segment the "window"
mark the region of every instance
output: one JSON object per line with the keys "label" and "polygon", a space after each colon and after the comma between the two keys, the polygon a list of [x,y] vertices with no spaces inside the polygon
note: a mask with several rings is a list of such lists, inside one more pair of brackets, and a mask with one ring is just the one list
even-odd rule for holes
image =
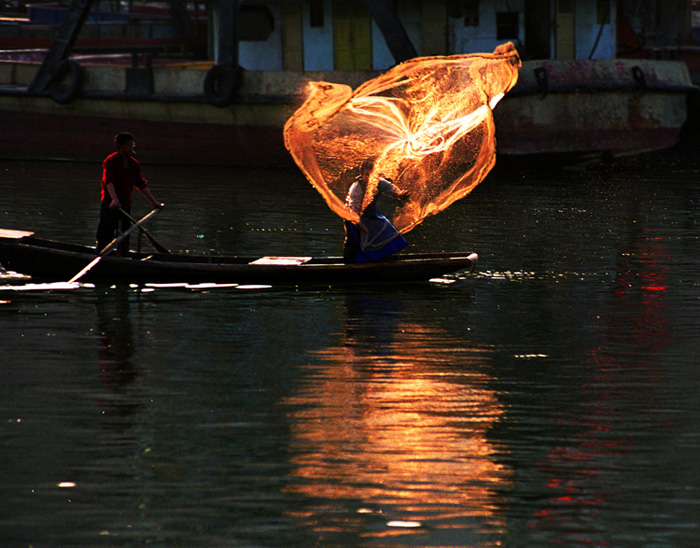
{"label": "window", "polygon": [[310,27],[315,28],[319,28],[324,26],[324,19],[323,0],[311,0],[309,4],[310,22]]}
{"label": "window", "polygon": [[610,24],[610,0],[597,0],[597,25]]}
{"label": "window", "polygon": [[266,41],[275,29],[275,18],[266,6],[244,6],[239,7],[239,19],[238,24],[239,40],[244,41]]}
{"label": "window", "polygon": [[479,26],[479,0],[466,0],[464,3],[464,26]]}
{"label": "window", "polygon": [[573,0],[557,0],[557,11],[561,13],[573,13],[574,9],[574,4]]}
{"label": "window", "polygon": [[517,39],[519,34],[519,12],[500,12],[496,14],[497,34],[497,40],[510,39]]}

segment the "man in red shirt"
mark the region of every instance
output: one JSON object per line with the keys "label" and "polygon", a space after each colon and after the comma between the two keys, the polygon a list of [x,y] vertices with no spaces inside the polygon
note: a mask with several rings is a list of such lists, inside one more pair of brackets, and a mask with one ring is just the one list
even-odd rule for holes
{"label": "man in red shirt", "polygon": [[[130,220],[119,211],[120,207],[128,214],[131,210],[133,188],[135,187],[147,198],[154,208],[162,209],[165,205],[157,201],[152,194],[141,172],[140,164],[133,156],[135,144],[134,136],[130,133],[119,133],[115,137],[116,152],[109,155],[103,162],[103,174],[101,186],[101,198],[100,217],[96,236],[97,240],[96,252],[98,253],[103,249],[115,238],[118,230],[124,231],[131,225]],[[128,237],[122,243],[120,251],[123,256],[128,252]]]}

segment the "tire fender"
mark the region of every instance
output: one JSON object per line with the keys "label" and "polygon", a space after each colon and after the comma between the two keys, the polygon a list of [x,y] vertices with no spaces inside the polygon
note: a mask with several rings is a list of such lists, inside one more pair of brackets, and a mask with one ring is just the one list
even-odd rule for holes
{"label": "tire fender", "polygon": [[231,104],[240,86],[241,80],[241,74],[240,67],[234,67],[220,64],[216,64],[207,73],[204,82],[204,94],[206,99],[211,105],[219,107],[225,107]]}
{"label": "tire fender", "polygon": [[69,59],[61,62],[56,71],[49,84],[49,93],[51,97],[56,103],[63,104],[69,103],[75,98],[82,87],[84,78],[85,69],[77,62]]}

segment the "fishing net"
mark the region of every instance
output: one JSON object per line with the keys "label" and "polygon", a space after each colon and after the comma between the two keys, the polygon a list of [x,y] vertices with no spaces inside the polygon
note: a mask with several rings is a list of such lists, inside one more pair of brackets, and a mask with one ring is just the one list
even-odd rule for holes
{"label": "fishing net", "polygon": [[382,211],[401,232],[409,231],[429,215],[436,214],[467,194],[482,181],[495,163],[495,132],[492,110],[507,91],[515,85],[521,63],[513,43],[498,46],[492,54],[479,54],[416,58],[398,65],[382,75],[363,84],[354,91],[347,85],[323,82],[309,82],[305,101],[287,122],[284,129],[285,145],[312,185],[318,190],[332,210],[343,219],[358,222],[358,215],[344,205],[347,192],[358,174],[360,164],[367,158],[376,160],[369,186],[365,193],[365,202],[370,203],[375,193],[378,175],[390,179],[400,188],[409,191],[409,198],[395,205],[393,211]]}

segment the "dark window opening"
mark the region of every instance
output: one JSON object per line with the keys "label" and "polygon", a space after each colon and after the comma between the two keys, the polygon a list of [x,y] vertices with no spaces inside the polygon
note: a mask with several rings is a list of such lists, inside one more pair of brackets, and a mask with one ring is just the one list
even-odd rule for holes
{"label": "dark window opening", "polygon": [[360,18],[364,18],[370,16],[369,8],[365,2],[358,2],[353,5],[354,16]]}
{"label": "dark window opening", "polygon": [[601,25],[610,23],[610,0],[597,0],[597,24]]}
{"label": "dark window opening", "polygon": [[464,26],[479,26],[479,0],[466,0],[464,3]]}
{"label": "dark window opening", "polygon": [[274,30],[275,22],[273,15],[266,6],[241,6],[239,9],[239,20],[238,24],[239,40],[244,41],[266,41]]}
{"label": "dark window opening", "polygon": [[557,11],[561,13],[574,13],[574,4],[573,0],[558,0],[557,7]]}
{"label": "dark window opening", "polygon": [[310,27],[315,28],[319,28],[324,26],[324,19],[323,0],[311,0],[309,5],[310,11]]}
{"label": "dark window opening", "polygon": [[497,40],[508,39],[517,39],[519,34],[519,12],[501,12],[496,14],[497,32]]}

